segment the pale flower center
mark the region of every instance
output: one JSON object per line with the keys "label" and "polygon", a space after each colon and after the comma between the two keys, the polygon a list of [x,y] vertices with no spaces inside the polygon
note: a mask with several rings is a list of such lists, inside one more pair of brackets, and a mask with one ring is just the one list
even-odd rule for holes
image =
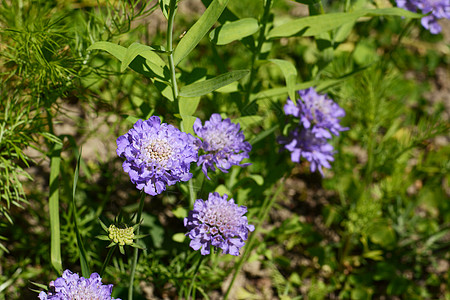
{"label": "pale flower center", "polygon": [[144,161],[150,162],[158,162],[161,166],[165,166],[168,161],[173,154],[173,148],[169,145],[167,141],[158,139],[150,141],[147,145],[143,147],[142,153]]}
{"label": "pale flower center", "polygon": [[75,294],[70,297],[70,300],[101,300],[100,295],[100,289],[97,287],[96,289],[91,286],[88,287],[84,286],[79,286],[75,292]]}
{"label": "pale flower center", "polygon": [[204,138],[212,149],[213,151],[225,149],[224,148],[230,145],[230,139],[226,132],[212,131],[208,132],[207,132]]}
{"label": "pale flower center", "polygon": [[219,204],[214,204],[210,205],[204,210],[199,219],[205,224],[209,225],[211,228],[211,233],[216,233],[218,229],[222,234],[227,233],[232,233],[235,228],[239,225],[240,221],[240,217],[236,213],[234,208],[226,204],[221,203]]}
{"label": "pale flower center", "polygon": [[330,106],[326,102],[324,99],[320,98],[319,100],[314,102],[311,106],[311,111],[313,118],[313,119],[316,123],[318,120],[317,121],[316,111],[318,111],[322,113],[324,115],[329,115],[330,113]]}

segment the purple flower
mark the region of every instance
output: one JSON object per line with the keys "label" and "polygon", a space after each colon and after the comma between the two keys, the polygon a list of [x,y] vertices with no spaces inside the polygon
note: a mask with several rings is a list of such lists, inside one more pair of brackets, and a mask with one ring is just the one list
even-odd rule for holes
{"label": "purple flower", "polygon": [[450,19],[450,0],[396,0],[397,6],[404,9],[415,12],[420,9],[423,14],[429,14],[422,18],[421,21],[422,26],[428,30],[433,34],[437,34],[441,32],[442,28],[437,21],[443,18]]}
{"label": "purple flower", "polygon": [[301,156],[310,162],[310,168],[311,172],[315,172],[318,168],[323,177],[322,167],[331,168],[330,161],[334,161],[333,155],[334,153],[332,145],[328,144],[326,138],[320,138],[313,134],[311,130],[296,128],[290,132],[288,137],[282,137],[278,139],[278,142],[285,146],[283,147],[291,152],[291,161],[299,163]]}
{"label": "purple flower", "polygon": [[[115,300],[111,296],[113,286],[112,284],[106,285],[102,285],[101,278],[98,273],[92,273],[88,279],[85,278],[73,273],[69,270],[65,270],[62,275],[63,276],[58,278],[54,281],[51,281],[49,285],[50,289],[48,293],[41,291],[39,295],[39,300],[45,300],[49,299],[58,300],[89,300],[93,299],[98,300]],[[121,300],[117,298],[116,300]]]}
{"label": "purple flower", "polygon": [[194,204],[194,208],[184,220],[184,224],[189,231],[186,235],[191,238],[190,247],[196,250],[200,249],[202,255],[209,255],[211,245],[222,249],[224,254],[239,255],[240,248],[244,246],[246,239],[247,241],[249,231],[254,231],[254,226],[248,224],[248,219],[244,215],[247,211],[246,207],[235,204],[233,199],[227,200],[228,195],[221,196],[216,192],[209,194],[208,200],[197,199]]}
{"label": "purple flower", "polygon": [[182,132],[173,126],[161,122],[160,118],[156,116],[152,116],[146,121],[138,120],[130,130],[125,135],[121,136],[117,139],[117,155],[126,159],[123,163],[123,170],[129,174],[131,180],[136,186],[140,190],[144,189],[145,193],[155,196],[165,190],[167,185],[172,185],[180,181],[187,181],[193,177],[190,172],[190,163],[198,160],[198,153],[194,144],[196,139],[192,135]]}
{"label": "purple flower", "polygon": [[332,138],[331,134],[338,135],[340,131],[344,131],[348,129],[340,126],[340,118],[345,116],[345,111],[325,94],[318,94],[313,88],[298,91],[301,99],[297,101],[297,106],[290,98],[284,107],[285,115],[292,115],[300,119],[300,123],[307,129],[311,128],[312,133],[319,138]]}
{"label": "purple flower", "polygon": [[202,165],[202,171],[209,180],[207,173],[208,168],[215,172],[215,166],[224,173],[234,165],[245,166],[250,165],[250,163],[240,164],[243,159],[249,157],[248,153],[252,147],[248,142],[244,141],[245,137],[240,128],[240,124],[233,124],[229,118],[223,120],[219,114],[212,114],[210,120],[205,122],[204,127],[200,119],[196,120],[193,127],[195,133],[198,137],[202,138],[203,142],[199,142],[198,147],[203,150],[205,154],[201,155],[197,163],[198,166]]}

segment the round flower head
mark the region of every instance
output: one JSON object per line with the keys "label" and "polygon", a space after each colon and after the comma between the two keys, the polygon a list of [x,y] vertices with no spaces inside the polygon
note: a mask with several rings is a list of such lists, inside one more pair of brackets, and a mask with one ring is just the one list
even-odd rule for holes
{"label": "round flower head", "polygon": [[423,14],[429,14],[422,18],[421,21],[422,26],[428,30],[433,34],[437,34],[441,32],[442,28],[437,21],[444,18],[450,19],[450,0],[396,0],[397,6],[404,9],[415,12],[420,9]]}
{"label": "round flower head", "polygon": [[195,139],[192,135],[182,132],[173,126],[161,122],[159,117],[153,116],[146,121],[138,120],[130,130],[125,135],[121,136],[117,139],[117,154],[126,159],[123,164],[123,170],[129,174],[131,180],[136,186],[140,190],[144,189],[147,194],[154,195],[159,194],[165,190],[167,185],[172,185],[180,181],[186,181],[191,179],[192,175],[189,171],[191,162],[197,161],[198,155],[194,145]]}
{"label": "round flower head", "polygon": [[334,161],[333,155],[334,153],[332,145],[328,144],[326,138],[319,138],[312,133],[310,129],[305,129],[301,130],[298,128],[293,129],[287,138],[282,137],[277,141],[291,152],[291,160],[298,163],[300,162],[300,158],[303,157],[310,162],[310,168],[311,172],[315,172],[318,169],[321,174],[323,175],[322,167],[331,168],[329,161]]}
{"label": "round flower head", "polygon": [[193,127],[195,134],[203,140],[203,142],[199,142],[198,146],[206,153],[200,156],[197,164],[198,166],[202,165],[202,170],[206,177],[210,179],[207,174],[208,168],[215,172],[215,166],[223,172],[227,172],[233,165],[246,166],[250,163],[240,164],[243,159],[249,157],[248,153],[252,147],[248,142],[244,141],[245,137],[240,128],[240,124],[233,124],[229,118],[223,120],[219,114],[212,114],[210,120],[205,122],[204,127],[199,119],[196,120]]}
{"label": "round flower head", "polygon": [[202,255],[209,255],[211,245],[222,249],[224,254],[239,255],[240,248],[244,246],[246,239],[247,241],[249,231],[254,231],[254,226],[248,224],[248,219],[244,215],[247,211],[246,207],[235,204],[233,199],[227,200],[228,195],[221,196],[217,192],[209,194],[208,200],[197,199],[194,204],[194,208],[184,220],[184,224],[189,231],[186,235],[191,238],[190,247],[196,250],[200,249]]}
{"label": "round flower head", "polygon": [[302,99],[297,101],[297,106],[290,98],[284,107],[285,115],[292,115],[300,119],[300,123],[306,128],[311,128],[312,133],[319,138],[332,138],[331,134],[338,135],[340,131],[344,131],[348,129],[341,127],[339,123],[341,117],[345,116],[345,111],[325,94],[318,94],[312,87],[307,89],[298,91],[301,98]]}
{"label": "round flower head", "polygon": [[[39,295],[39,300],[45,300],[49,299],[58,300],[115,300],[111,296],[113,286],[112,284],[106,285],[102,285],[101,278],[98,273],[92,273],[88,279],[85,278],[73,273],[69,270],[65,270],[61,276],[54,281],[50,282],[50,291],[47,293],[41,291]],[[121,300],[117,298],[116,300]]]}

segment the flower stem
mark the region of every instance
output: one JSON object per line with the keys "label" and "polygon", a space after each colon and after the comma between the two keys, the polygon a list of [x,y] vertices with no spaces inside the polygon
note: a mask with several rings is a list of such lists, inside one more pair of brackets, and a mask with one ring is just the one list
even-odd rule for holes
{"label": "flower stem", "polygon": [[[138,257],[138,252],[139,250],[136,246],[134,249],[134,253],[132,263],[132,267],[130,276],[130,280],[128,294],[128,299],[133,299],[133,286],[136,268]],[[136,224],[137,222],[138,226],[136,229],[135,234],[139,236],[141,217],[145,200],[145,195],[146,195],[144,191],[142,191],[139,206],[137,213]]]}
{"label": "flower stem", "polygon": [[252,90],[253,86],[253,82],[257,71],[257,67],[255,67],[255,64],[258,59],[263,45],[265,41],[265,37],[266,27],[268,22],[270,9],[272,5],[272,0],[264,0],[264,11],[263,16],[261,22],[261,26],[260,30],[257,44],[252,56],[251,66],[248,84],[247,87],[246,99],[245,104],[248,104]]}
{"label": "flower stem", "polygon": [[203,255],[200,255],[200,257],[197,263],[196,269],[195,269],[193,278],[192,279],[191,283],[189,287],[188,294],[188,299],[192,299],[191,295],[196,277],[198,273],[198,271],[203,261],[204,257]]}
{"label": "flower stem", "polygon": [[271,208],[275,202],[284,185],[284,178],[282,178],[278,187],[272,197],[270,197],[271,194],[267,195],[263,203],[262,208],[257,218],[259,221],[256,226],[254,232],[250,236],[242,256],[235,268],[234,274],[223,299],[227,300],[232,287],[236,279],[242,268],[244,263],[249,257],[254,243],[257,235],[265,219],[266,219]]}
{"label": "flower stem", "polygon": [[178,94],[178,89],[177,85],[175,67],[174,63],[173,50],[173,26],[176,9],[176,0],[171,0],[169,6],[168,24],[167,29],[167,50],[169,53],[169,66],[171,74],[171,82],[172,94],[175,102],[176,100],[177,102]]}
{"label": "flower stem", "polygon": [[109,250],[106,258],[104,262],[100,271],[100,277],[102,277],[107,266],[108,265],[111,258],[116,248],[116,246],[114,246],[109,249]]}

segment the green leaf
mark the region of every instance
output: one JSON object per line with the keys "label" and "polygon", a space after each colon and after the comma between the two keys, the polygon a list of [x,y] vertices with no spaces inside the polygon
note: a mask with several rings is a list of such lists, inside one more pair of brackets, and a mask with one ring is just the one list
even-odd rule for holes
{"label": "green leaf", "polygon": [[216,28],[210,32],[210,37],[211,41],[218,45],[224,45],[251,35],[258,31],[259,27],[257,20],[253,18],[245,18],[240,20],[232,22],[228,22],[221,26]]}
{"label": "green leaf", "polygon": [[216,187],[215,192],[219,193],[221,195],[227,194],[228,195],[231,197],[232,194],[225,185],[221,184]]}
{"label": "green leaf", "polygon": [[391,248],[395,245],[396,239],[395,233],[393,229],[387,224],[383,222],[379,222],[374,224],[370,227],[369,232],[369,237],[371,241],[372,242],[386,248]]}
{"label": "green leaf", "polygon": [[181,115],[182,119],[182,131],[190,134],[195,135],[193,128],[194,123],[197,118],[197,117],[189,115]]}
{"label": "green leaf", "polygon": [[83,277],[88,278],[91,273],[89,268],[87,254],[84,247],[83,241],[82,241],[78,225],[77,214],[77,209],[75,203],[76,190],[79,173],[79,170],[82,150],[80,149],[77,161],[77,163],[74,175],[72,196],[73,220],[76,234],[77,244],[79,252],[81,268]]}
{"label": "green leaf", "polygon": [[421,18],[424,16],[421,14],[412,12],[401,8],[396,7],[392,7],[390,8],[385,8],[377,9],[369,10],[371,9],[364,10],[366,16],[398,16],[408,18]]}
{"label": "green leaf", "polygon": [[258,185],[262,186],[264,183],[264,178],[260,175],[256,174],[252,174],[248,177],[254,180]]}
{"label": "green leaf", "polygon": [[103,41],[98,41],[100,42],[96,42],[87,49],[88,51],[96,49],[98,50],[102,50],[106,51],[121,61],[123,60],[126,54],[127,50],[125,47],[118,45],[114,43]]}
{"label": "green leaf", "polygon": [[172,213],[179,219],[185,219],[183,218],[187,217],[188,213],[187,209],[183,207],[179,206],[176,209],[172,210]]}
{"label": "green leaf", "polygon": [[49,206],[51,237],[51,262],[58,274],[62,274],[61,244],[60,241],[60,228],[59,205],[59,189],[60,181],[59,177],[60,173],[60,169],[61,155],[62,145],[61,141],[55,144],[51,156],[50,184]]}
{"label": "green leaf", "polygon": [[296,98],[295,91],[296,91],[295,87],[297,75],[297,71],[294,65],[290,62],[285,60],[275,59],[268,60],[276,64],[282,71],[285,78],[286,84],[288,90],[288,94],[291,100],[295,101],[297,97]]}
{"label": "green leaf", "polygon": [[177,233],[172,236],[172,240],[179,243],[183,243],[186,237],[186,235],[182,233]]}
{"label": "green leaf", "polygon": [[233,123],[239,123],[242,130],[254,124],[261,122],[263,118],[261,116],[255,115],[251,115],[253,116],[245,116],[237,118],[232,120]]}
{"label": "green leaf", "polygon": [[121,72],[123,72],[138,55],[139,55],[146,59],[144,63],[146,63],[148,68],[160,77],[164,77],[163,69],[165,65],[164,61],[160,57],[157,53],[155,53],[151,47],[138,43],[132,43],[127,49],[121,65]]}
{"label": "green leaf", "polygon": [[[250,100],[251,98],[251,101],[259,99],[269,98],[269,99],[274,97],[281,96],[285,94],[288,94],[288,88],[286,87],[282,87],[280,88],[275,88],[262,91],[256,94],[251,95]],[[300,90],[308,88],[316,85],[318,81],[310,81],[301,83],[295,85],[294,90]]]}
{"label": "green leaf", "polygon": [[161,10],[166,19],[168,19],[168,13],[170,5],[170,0],[158,0],[159,4],[160,4]]}
{"label": "green leaf", "polygon": [[337,28],[347,23],[354,22],[360,17],[367,16],[398,16],[412,18],[420,18],[422,15],[398,8],[385,8],[383,9],[369,9],[350,12],[344,12],[334,13],[304,17],[289,21],[279,26],[274,27],[268,34],[267,38],[276,38],[287,37],[295,35],[306,36],[315,36],[320,34]]}
{"label": "green leaf", "polygon": [[247,70],[235,70],[237,71],[232,71],[218,76],[213,78],[198,82],[196,82],[181,88],[179,94],[182,97],[196,97],[204,95],[229,84],[242,78],[250,72]]}
{"label": "green leaf", "polygon": [[226,7],[229,0],[214,0],[205,11],[196,23],[189,29],[185,35],[181,40],[175,49],[174,54],[174,64],[176,65],[188,55],[196,46],[209,30],[215,23],[220,16],[222,12]]}
{"label": "green leaf", "polygon": [[178,106],[179,104],[179,111],[181,116],[186,115],[193,115],[195,112],[198,106],[200,101],[200,97],[191,97],[189,98],[185,97],[181,97],[180,96]]}
{"label": "green leaf", "polygon": [[360,11],[356,12],[340,13],[334,13],[304,17],[289,21],[279,26],[274,27],[268,34],[267,38],[272,38],[289,37],[294,35],[309,36],[314,36],[319,34],[339,27],[340,26],[349,22],[354,22],[358,18],[364,15],[364,13]]}

